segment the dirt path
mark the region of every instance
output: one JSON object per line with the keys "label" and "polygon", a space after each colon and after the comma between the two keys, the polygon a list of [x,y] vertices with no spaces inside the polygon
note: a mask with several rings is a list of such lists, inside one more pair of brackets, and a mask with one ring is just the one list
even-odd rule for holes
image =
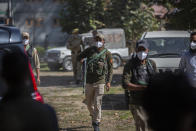
{"label": "dirt path", "polygon": [[[91,123],[91,119],[85,104],[82,102],[84,98],[83,91],[82,87],[75,85],[73,79],[72,72],[57,72],[41,71],[41,85],[39,86],[39,90],[44,97],[45,102],[48,103],[54,107],[56,111],[58,117],[60,129],[62,131],[92,131]],[[121,77],[122,69],[114,70],[114,76],[112,84],[112,90],[104,95],[103,99],[102,114],[103,114],[101,126],[101,131],[134,131],[135,129],[132,116],[129,110],[127,110],[125,104],[124,99],[123,90],[120,85],[121,81],[120,82]]]}

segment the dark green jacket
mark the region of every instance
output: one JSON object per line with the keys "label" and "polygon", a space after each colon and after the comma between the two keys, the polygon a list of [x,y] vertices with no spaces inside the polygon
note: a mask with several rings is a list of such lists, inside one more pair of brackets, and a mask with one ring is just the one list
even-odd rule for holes
{"label": "dark green jacket", "polygon": [[[112,79],[113,69],[113,65],[111,53],[107,50],[103,55],[105,55],[104,65],[100,65],[100,66],[104,66],[106,67],[105,72],[107,72],[102,75],[101,76],[96,73],[92,73],[88,72],[88,68],[87,71],[87,73],[86,82],[90,84],[94,83],[99,84],[111,83]],[[79,53],[78,59],[79,61],[84,58],[87,58],[87,64],[93,55],[94,56],[98,54],[104,49],[106,48],[102,48],[101,50],[98,50],[98,48],[94,46],[93,46],[91,47],[90,47],[86,49],[80,54]]]}
{"label": "dark green jacket", "polygon": [[[132,58],[134,59],[130,59],[126,64],[124,67],[123,74],[122,83],[124,88],[126,88],[126,84],[127,86],[129,82],[130,84],[130,82],[134,84],[138,84],[139,83],[135,80],[133,79],[135,79],[134,76],[135,75],[134,72],[134,66],[140,66],[140,64],[138,58]],[[148,60],[151,65],[149,66],[153,67],[150,69],[153,70],[155,74],[157,72],[156,65],[154,61],[149,59]],[[147,73],[149,73],[149,75],[153,75],[153,72],[151,71]]]}
{"label": "dark green jacket", "polygon": [[[130,83],[142,85],[146,85],[146,87],[149,81],[149,78],[157,72],[156,66],[155,62],[149,59],[147,60],[145,65],[141,65],[140,60],[137,57],[130,59],[124,67],[123,74],[122,85],[125,90],[127,86]],[[137,105],[141,105],[142,103],[142,99],[144,94],[144,90],[140,90],[142,91],[130,91],[130,96],[129,103],[132,104]],[[140,78],[148,78],[144,80],[146,81],[145,82],[139,81],[142,79]],[[138,80],[139,78],[140,80]]]}

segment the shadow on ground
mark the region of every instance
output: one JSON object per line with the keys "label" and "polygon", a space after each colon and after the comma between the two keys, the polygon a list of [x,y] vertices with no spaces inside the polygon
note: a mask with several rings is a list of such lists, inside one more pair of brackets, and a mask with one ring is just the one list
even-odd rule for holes
{"label": "shadow on ground", "polygon": [[42,76],[40,77],[41,81],[40,87],[56,86],[63,86],[67,87],[65,86],[75,85],[74,80],[72,76]]}
{"label": "shadow on ground", "polygon": [[122,74],[114,74],[113,77],[112,82],[112,86],[117,86],[122,85]]}
{"label": "shadow on ground", "polygon": [[89,128],[90,128],[92,127],[84,126],[80,126],[80,127],[66,128],[61,128],[58,130],[63,131],[77,131]]}
{"label": "shadow on ground", "polygon": [[103,96],[102,109],[103,110],[127,110],[128,108],[125,102],[125,99],[124,94],[106,94]]}
{"label": "shadow on ground", "polygon": [[[55,76],[52,75],[48,76],[42,76],[40,77],[41,81],[40,87],[56,86],[66,86],[64,87],[69,86],[69,87],[71,86],[75,87],[82,86],[82,82],[80,85],[76,85],[74,79],[72,75],[60,76]],[[113,74],[112,86],[117,86],[121,85],[121,75],[119,74],[115,74],[114,76]]]}

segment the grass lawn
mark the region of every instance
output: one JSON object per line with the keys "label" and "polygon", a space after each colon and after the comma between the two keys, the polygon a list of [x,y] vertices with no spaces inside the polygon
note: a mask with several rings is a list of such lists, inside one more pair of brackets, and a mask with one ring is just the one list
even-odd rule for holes
{"label": "grass lawn", "polygon": [[[62,70],[54,72],[50,71],[46,63],[41,63],[41,85],[39,85],[39,92],[43,95],[45,103],[50,104],[56,111],[58,118],[59,126],[61,131],[93,131],[91,124],[91,118],[88,111],[86,105],[82,101],[84,100],[84,96],[82,87],[74,85],[73,74],[72,72],[66,72]],[[124,91],[120,85],[121,85],[120,81],[122,72],[122,68],[114,71],[113,81],[112,86],[110,92],[105,92],[103,99],[102,114],[101,131],[135,131],[134,121],[130,111],[125,108]]]}
{"label": "grass lawn", "polygon": [[[82,88],[62,88],[46,87],[44,88],[39,88],[39,89],[41,93],[44,97],[45,102],[49,104],[55,108],[58,118],[61,131],[65,130],[72,131],[92,130],[91,123],[91,118],[89,115],[86,105],[82,102],[84,98],[84,96],[82,93]],[[104,131],[135,131],[135,129],[133,119],[131,114],[129,110],[120,110],[116,109],[111,106],[106,107],[108,108],[103,108],[102,115],[101,130]],[[106,96],[123,94],[123,89],[120,87],[114,87],[116,88],[112,88],[110,92],[105,94]],[[106,101],[105,104],[109,105],[113,102],[109,103],[111,102]],[[103,100],[103,104],[104,106],[104,102]],[[112,99],[114,98],[109,98]]]}

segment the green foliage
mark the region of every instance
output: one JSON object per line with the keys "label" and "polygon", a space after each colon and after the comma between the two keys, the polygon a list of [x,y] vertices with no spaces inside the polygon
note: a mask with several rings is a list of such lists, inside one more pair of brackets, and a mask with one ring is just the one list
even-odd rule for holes
{"label": "green foliage", "polygon": [[159,29],[159,22],[158,22],[153,15],[153,10],[140,0],[110,0],[109,2],[104,0],[65,0],[66,3],[61,13],[61,24],[63,28],[63,31],[65,31],[69,33],[75,28],[79,28],[80,29],[80,33],[86,32],[93,29],[101,28],[105,27],[110,28],[123,28],[125,31],[127,40],[131,39],[135,41],[141,37],[141,34],[146,31],[155,30]]}
{"label": "green foliage", "polygon": [[182,0],[178,3],[172,3],[173,7],[178,9],[180,11],[172,15],[171,14],[168,20],[168,28],[171,29],[186,30],[191,29],[189,30],[196,29],[196,1],[194,0]]}
{"label": "green foliage", "polygon": [[101,28],[105,26],[104,22],[103,24],[104,18],[104,1],[106,0],[68,0],[64,0],[64,7],[61,12],[60,14],[61,16],[61,20],[60,22],[63,28],[63,31],[65,31],[69,33],[75,28],[79,28],[80,29],[80,33],[86,32],[93,29],[97,28]]}
{"label": "green foliage", "polygon": [[126,38],[129,39],[134,40],[134,41],[139,39],[140,38],[142,33],[146,31],[156,30],[159,29],[160,24],[159,23],[155,17],[153,15],[153,10],[144,3],[140,1],[136,0],[127,0],[123,2],[118,0],[111,0],[111,4],[112,3],[109,8],[110,8],[109,13],[110,18],[113,23],[107,25],[113,25],[110,27],[120,27],[124,29],[126,33]]}

